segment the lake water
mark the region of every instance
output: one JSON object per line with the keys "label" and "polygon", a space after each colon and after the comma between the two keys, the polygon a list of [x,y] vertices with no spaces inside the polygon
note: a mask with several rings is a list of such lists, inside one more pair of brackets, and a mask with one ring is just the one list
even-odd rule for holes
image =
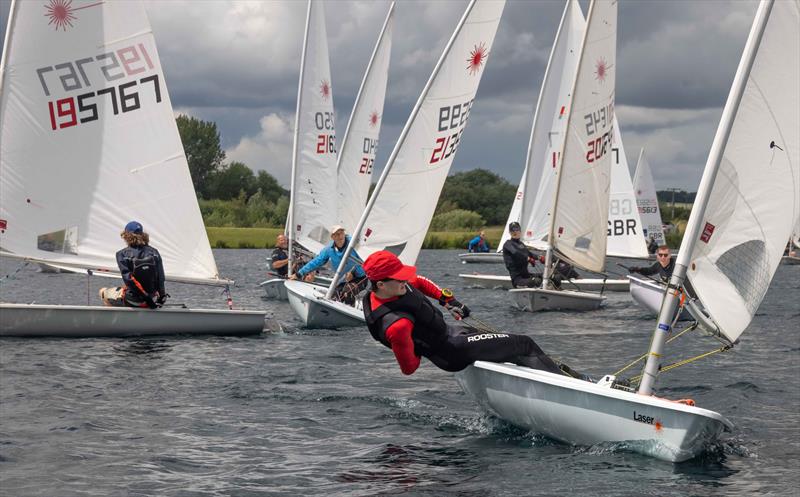
{"label": "lake water", "polygon": [[[659,381],[659,394],[674,398],[692,397],[699,405],[727,416],[737,427],[701,457],[677,465],[608,447],[572,447],[517,428],[483,412],[459,389],[453,377],[424,361],[417,373],[404,378],[389,351],[372,340],[365,328],[338,330],[302,330],[285,302],[264,301],[257,285],[264,277],[263,250],[214,250],[221,272],[239,282],[232,296],[237,307],[266,310],[283,329],[248,338],[59,339],[0,339],[0,494],[6,496],[224,496],[286,495],[367,496],[375,495],[462,496],[572,495],[577,496],[798,495],[800,476],[800,266],[781,266],[758,314],[736,348],[664,374]],[[453,291],[481,319],[500,329],[532,335],[546,351],[580,370],[596,376],[613,372],[647,350],[654,322],[624,294],[610,294],[605,309],[584,313],[525,313],[512,309],[502,290],[464,288],[458,272],[501,272],[502,265],[460,265],[454,251],[422,251],[418,271]],[[105,279],[39,273],[30,265],[1,283],[0,301],[76,304],[97,303],[97,288],[115,283]],[[169,284],[175,302],[223,308],[226,302],[218,289]],[[668,362],[717,348],[716,341],[690,334],[669,350]],[[17,270],[19,262],[2,261],[0,277]]]}

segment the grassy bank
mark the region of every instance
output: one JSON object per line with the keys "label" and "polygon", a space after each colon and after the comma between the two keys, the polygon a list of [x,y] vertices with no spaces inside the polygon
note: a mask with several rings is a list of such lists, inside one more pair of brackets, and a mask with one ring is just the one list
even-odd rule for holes
{"label": "grassy bank", "polygon": [[[238,228],[206,227],[207,232],[211,246],[215,248],[270,248],[274,246],[276,236],[284,230],[280,228]],[[477,235],[475,231],[450,231],[446,232],[428,232],[422,248],[431,249],[465,249],[469,240]],[[487,238],[493,250],[497,245],[503,232],[503,227],[490,227],[485,229]]]}

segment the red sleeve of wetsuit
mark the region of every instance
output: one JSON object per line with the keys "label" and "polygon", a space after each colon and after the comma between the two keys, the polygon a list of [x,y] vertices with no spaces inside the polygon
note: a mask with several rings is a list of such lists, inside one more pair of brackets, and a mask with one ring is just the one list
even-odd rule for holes
{"label": "red sleeve of wetsuit", "polygon": [[424,277],[418,275],[415,280],[411,282],[411,285],[421,292],[427,296],[437,300],[441,297],[442,291],[435,283],[428,279]]}
{"label": "red sleeve of wetsuit", "polygon": [[420,357],[415,354],[414,349],[414,345],[412,337],[413,324],[408,318],[402,318],[390,325],[385,334],[386,338],[389,342],[403,374],[410,375],[416,371],[420,364]]}

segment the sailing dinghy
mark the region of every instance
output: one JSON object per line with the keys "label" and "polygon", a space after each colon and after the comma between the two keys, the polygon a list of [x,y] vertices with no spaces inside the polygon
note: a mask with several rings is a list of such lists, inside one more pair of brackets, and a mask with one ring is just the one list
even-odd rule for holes
{"label": "sailing dinghy", "polygon": [[[445,180],[456,153],[487,62],[504,6],[504,1],[472,0],[455,29],[408,119],[366,206],[346,250],[343,263],[356,247],[363,258],[378,250],[391,250],[407,265],[415,265]],[[363,325],[366,321],[360,309],[332,300],[333,291],[342,276],[343,264],[339,268],[328,292],[294,281],[286,282],[290,304],[308,328]],[[409,199],[409,193],[413,187],[414,199]]]}
{"label": "sailing dinghy", "polygon": [[643,231],[646,241],[651,237],[656,241],[659,246],[666,243],[665,237],[663,231],[663,224],[655,188],[650,167],[645,155],[644,149],[641,149],[637,163],[636,170],[634,175],[633,186],[636,197],[636,202],[640,217],[642,221]]}
{"label": "sailing dinghy", "polygon": [[[168,281],[225,286],[233,283],[220,278],[203,224],[153,36],[143,5],[138,2],[72,1],[51,9],[45,2],[12,2],[0,70],[0,241],[2,255],[80,272],[119,274],[114,253],[124,245],[119,232],[132,217],[142,222],[163,258]],[[257,334],[263,331],[265,312],[248,311],[187,309],[167,307],[156,310],[94,306],[42,305],[0,303],[0,336],[118,336],[164,334]]]}
{"label": "sailing dinghy", "polygon": [[[392,43],[394,2],[390,6],[367,67],[355,100],[336,161],[336,178],[333,190],[328,184],[325,196],[334,191],[335,222],[345,227],[347,232],[352,232],[367,199],[381,129]],[[318,132],[317,112],[309,113],[305,107],[313,104],[315,97],[308,94],[318,90],[318,72],[326,70],[330,82],[327,43],[325,39],[324,19],[321,14],[312,16],[310,10],[306,23],[316,23],[306,29],[298,95],[298,113],[296,128],[313,127],[314,132]],[[284,278],[274,278],[260,283],[269,299],[289,300]],[[316,141],[299,139],[295,144],[296,168],[301,171],[305,169],[308,154],[298,153],[305,147],[319,147]],[[331,278],[316,276],[314,285],[324,292],[330,284]],[[315,254],[330,241],[329,237],[316,249]],[[300,118],[300,111],[307,117],[314,117],[314,121]],[[319,227],[327,230],[333,223]],[[295,223],[286,223],[288,227]],[[324,40],[317,40],[321,35]],[[310,75],[305,72],[308,67]],[[302,177],[302,172],[296,175]]]}
{"label": "sailing dinghy", "polygon": [[[714,140],[669,285],[680,290],[687,274],[706,312],[703,327],[731,347],[751,322],[768,288],[800,206],[800,1],[761,1]],[[675,463],[700,455],[724,431],[733,430],[733,424],[717,412],[652,396],[681,292],[672,290],[665,295],[640,384],[636,393],[513,365],[478,362],[455,376],[463,389],[486,408],[503,419],[570,444],[588,445],[619,441],[630,450]],[[599,14],[611,15],[617,4],[592,2],[587,39],[594,39],[593,18]]]}

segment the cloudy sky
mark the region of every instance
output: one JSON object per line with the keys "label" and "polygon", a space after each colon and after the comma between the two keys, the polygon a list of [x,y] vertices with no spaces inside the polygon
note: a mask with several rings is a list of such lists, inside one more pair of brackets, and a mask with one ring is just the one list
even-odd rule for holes
{"label": "cloudy sky", "polygon": [[[265,169],[287,186],[290,174],[292,134],[306,4],[299,1],[149,0],[145,1],[175,111],[217,122],[229,160],[239,160],[256,170]],[[674,187],[695,191],[757,4],[755,0],[621,0],[619,8],[616,108],[631,171],[641,147],[645,147],[658,190]],[[534,108],[546,63],[564,5],[564,0],[509,0],[452,172],[485,167],[517,184],[521,175]],[[466,0],[399,1],[396,9],[393,49],[377,166],[384,164],[421,90],[466,5]],[[343,132],[364,71],[389,5],[386,1],[335,1],[325,3],[333,88],[339,135]],[[0,0],[0,21],[4,36],[10,0]],[[589,2],[580,1],[585,13]]]}

